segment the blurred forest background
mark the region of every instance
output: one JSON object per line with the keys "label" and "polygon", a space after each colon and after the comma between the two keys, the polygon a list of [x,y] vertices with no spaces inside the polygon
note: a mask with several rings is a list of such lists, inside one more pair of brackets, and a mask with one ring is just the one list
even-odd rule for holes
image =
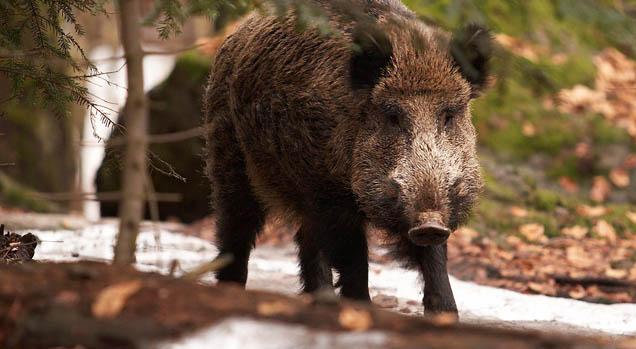
{"label": "blurred forest background", "polygon": [[[498,45],[493,65],[497,81],[491,90],[473,104],[474,122],[479,134],[479,151],[487,186],[468,226],[457,232],[450,242],[451,267],[457,276],[524,291],[603,301],[629,301],[636,298],[634,290],[626,291],[618,281],[611,292],[597,287],[554,279],[554,274],[575,278],[592,274],[614,280],[636,280],[636,0],[535,0],[531,1],[475,0],[407,0],[403,1],[425,21],[452,31],[469,22],[480,22],[491,28]],[[40,74],[17,82],[11,79],[10,71],[26,58],[10,54],[10,42],[0,42],[0,99],[0,212],[19,211],[86,213],[84,200],[102,200],[101,213],[115,216],[120,166],[118,142],[110,141],[96,177],[97,193],[86,191],[83,149],[100,146],[86,138],[92,123],[87,118],[87,106],[98,130],[104,108],[117,120],[118,111],[107,96],[89,96],[90,103],[72,97],[61,101]],[[230,33],[238,18],[251,8],[251,2],[219,2],[236,5],[207,14],[214,18],[181,18],[180,10],[156,7],[164,1],[144,0],[142,12],[148,25],[143,30],[144,47],[157,53],[146,58],[171,67],[166,77],[148,92],[150,135],[167,135],[150,142],[151,177],[158,197],[159,218],[192,223],[197,231],[209,226],[208,185],[202,175],[201,140],[195,136],[199,125],[202,87],[225,29]],[[87,55],[80,68],[50,61],[38,63],[35,73],[75,76],[76,88],[96,83],[89,63],[118,72],[122,68],[111,61],[121,60],[116,16],[107,5],[104,12],[76,14],[85,31],[74,39]],[[282,233],[285,229],[274,229],[262,239],[274,243],[290,240]],[[181,34],[171,35],[178,25],[162,17],[161,10],[184,22]],[[97,75],[102,84],[113,89],[112,74]],[[126,127],[126,117],[122,114],[117,122]],[[120,135],[122,128],[114,127],[114,135]],[[73,55],[81,55],[77,49],[70,48]],[[11,37],[5,30],[0,37]],[[149,69],[147,75],[160,74]]]}

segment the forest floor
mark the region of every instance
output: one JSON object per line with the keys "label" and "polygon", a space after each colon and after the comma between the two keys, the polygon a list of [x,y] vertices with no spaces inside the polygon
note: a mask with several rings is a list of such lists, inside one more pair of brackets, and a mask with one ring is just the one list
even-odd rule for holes
{"label": "forest floor", "polygon": [[[607,305],[557,297],[550,297],[539,294],[524,294],[503,289],[480,285],[452,278],[452,283],[462,322],[470,324],[484,324],[516,329],[534,329],[591,335],[599,334],[636,336],[636,303],[627,299],[622,301],[632,303]],[[157,224],[145,223],[138,241],[137,268],[143,271],[153,271],[178,275],[192,270],[216,257],[216,250],[210,242],[210,229],[202,229],[205,225],[187,227],[179,224],[165,223]],[[46,229],[40,224],[38,229],[29,228],[19,233],[32,232],[42,241],[36,250],[34,259],[38,261],[64,262],[85,260],[108,262],[112,257],[112,247],[117,228],[116,221],[103,221],[98,224],[80,224],[82,220],[66,217],[54,216],[53,225]],[[421,286],[416,272],[404,269],[383,257],[384,249],[380,246],[375,245],[371,248],[370,281],[370,291],[375,305],[397,312],[417,316],[422,314],[421,299]],[[248,289],[266,290],[291,295],[296,295],[299,289],[295,248],[283,238],[267,232],[250,259],[250,274],[248,280]],[[453,241],[467,238],[461,232],[450,239],[451,272],[457,275],[478,274],[490,269],[483,265],[486,260],[493,269],[502,257],[490,259],[489,254],[498,255],[504,253],[482,243],[460,244]],[[516,265],[521,265],[521,260],[533,258],[516,255],[508,260],[506,271],[499,271],[500,275],[511,275]],[[528,284],[549,285],[539,280],[526,280],[520,271],[511,281],[520,285]],[[541,293],[544,286],[535,285],[521,291],[528,293]],[[473,246],[481,251],[473,260],[471,254],[461,250]],[[567,271],[562,262],[551,260],[552,265],[559,270]],[[200,280],[204,283],[214,283],[213,276],[205,276]],[[46,220],[46,216],[31,215],[31,218]],[[3,215],[3,220],[11,221],[10,215]],[[485,281],[479,277],[473,276],[465,278]],[[490,272],[488,280],[493,279],[494,272]],[[204,238],[191,236],[196,232]],[[23,220],[26,229],[31,224]],[[507,286],[512,289],[507,282],[497,286]]]}
{"label": "forest floor", "polygon": [[[636,235],[618,237],[611,229],[598,222],[594,230],[600,235],[592,236],[582,227],[568,229],[560,236],[546,237],[540,224],[528,223],[520,226],[520,234],[501,235],[493,238],[485,236],[470,228],[460,228],[449,238],[449,271],[458,279],[530,294],[538,294],[583,300],[588,302],[608,304],[615,303],[636,303]],[[259,244],[287,249],[292,244],[293,228],[271,221],[259,239]],[[382,232],[370,231],[371,248],[370,260],[379,264],[392,263],[382,243]],[[215,228],[213,219],[207,219],[190,226],[186,233],[201,237],[213,242]],[[513,206],[506,215],[524,214],[525,209]]]}
{"label": "forest floor", "polygon": [[195,348],[252,349],[272,348],[283,349],[314,348],[318,349],[359,348],[413,348],[425,345],[430,348],[458,349],[489,348],[513,349],[636,348],[636,339],[627,337],[581,336],[479,326],[457,323],[454,316],[440,315],[433,317],[407,316],[364,303],[345,301],[336,302],[333,297],[292,296],[264,291],[242,289],[228,284],[210,286],[198,284],[187,276],[173,277],[102,263],[81,261],[70,263],[26,263],[6,266],[0,274],[0,346],[22,348],[150,348],[174,349]]}

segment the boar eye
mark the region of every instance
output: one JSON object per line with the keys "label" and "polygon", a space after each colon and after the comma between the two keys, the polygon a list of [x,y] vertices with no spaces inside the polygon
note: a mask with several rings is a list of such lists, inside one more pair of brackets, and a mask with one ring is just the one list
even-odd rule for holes
{"label": "boar eye", "polygon": [[384,105],[381,109],[388,121],[391,125],[402,129],[405,128],[405,116],[404,112],[400,107],[393,105]]}
{"label": "boar eye", "polygon": [[443,123],[444,121],[444,127],[450,127],[459,111],[458,109],[454,108],[446,108],[441,112]]}

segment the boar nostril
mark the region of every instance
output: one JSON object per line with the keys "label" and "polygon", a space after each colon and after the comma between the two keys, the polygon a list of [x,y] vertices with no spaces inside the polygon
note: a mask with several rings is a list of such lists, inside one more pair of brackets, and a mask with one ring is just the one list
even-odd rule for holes
{"label": "boar nostril", "polygon": [[437,222],[428,222],[413,228],[408,231],[408,237],[411,242],[418,246],[423,246],[438,245],[444,243],[448,238],[451,232],[448,228],[444,226]]}

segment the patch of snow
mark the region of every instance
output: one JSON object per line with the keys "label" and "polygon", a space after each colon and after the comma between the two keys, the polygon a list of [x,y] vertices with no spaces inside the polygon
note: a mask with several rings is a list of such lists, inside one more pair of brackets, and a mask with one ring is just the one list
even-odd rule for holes
{"label": "patch of snow", "polygon": [[[569,299],[525,294],[479,285],[450,278],[462,322],[494,325],[512,328],[535,329],[551,331],[567,331],[583,334],[604,333],[614,335],[636,335],[636,304],[621,304],[607,305],[590,303]],[[162,225],[143,224],[137,246],[137,266],[140,270],[167,273],[173,260],[178,260],[182,269],[187,271],[216,257],[217,251],[210,242],[194,237],[171,232]],[[35,259],[54,261],[74,261],[80,259],[108,261],[112,259],[112,251],[118,226],[114,221],[76,230],[31,231],[44,241],[36,250]],[[294,249],[290,247],[280,248],[260,247],[254,250],[249,266],[248,288],[268,290],[288,294],[297,294],[300,288],[297,276],[298,270]],[[417,272],[404,269],[392,264],[384,265],[370,263],[369,284],[371,295],[383,294],[398,297],[398,305],[394,310],[407,308],[415,315],[422,314],[422,306],[408,304],[422,300],[422,289]],[[214,282],[213,276],[207,276],[201,280],[206,283]]]}
{"label": "patch of snow", "polygon": [[[98,104],[105,104],[107,108],[116,111],[121,110],[125,103],[127,83],[126,68],[121,47],[115,48],[109,45],[103,45],[95,48],[89,54],[90,61],[94,62],[97,69],[102,75],[89,77],[87,85],[88,94],[98,99]],[[91,122],[89,110],[86,110],[83,134],[83,145],[81,151],[81,169],[80,180],[82,192],[92,193],[96,191],[94,182],[97,171],[104,157],[105,151],[105,143],[100,143],[99,138],[108,139],[112,130],[100,122],[99,117]],[[148,55],[143,58],[144,81],[144,89],[148,91],[164,81],[173,69],[176,61],[176,55]],[[84,208],[84,216],[91,221],[96,221],[100,218],[99,203],[95,201],[85,201]],[[117,122],[118,115],[115,111],[108,116],[113,122]],[[149,51],[157,49],[154,47],[143,47]]]}
{"label": "patch of snow", "polygon": [[187,349],[210,348],[237,349],[298,349],[307,348],[322,349],[345,348],[385,348],[387,344],[387,335],[377,331],[371,331],[362,333],[313,331],[302,326],[266,321],[257,321],[246,318],[229,318],[208,328],[189,335],[179,340],[153,344],[152,348],[167,349]]}
{"label": "patch of snow", "polygon": [[[151,224],[144,224],[142,232],[138,235],[136,256],[137,260],[136,267],[141,270],[167,273],[173,260],[177,260],[184,270],[190,270],[201,264],[214,259],[217,254],[217,250],[210,242],[194,237],[172,232],[160,226],[153,228]],[[43,242],[36,250],[34,259],[58,262],[84,260],[110,261],[113,257],[113,250],[118,228],[116,222],[105,224],[96,224],[82,229],[70,230],[31,231]]]}
{"label": "patch of snow", "polygon": [[[636,304],[618,304],[608,305],[591,303],[564,298],[550,297],[542,295],[528,295],[508,290],[474,284],[451,277],[451,284],[462,321],[469,323],[495,323],[499,322],[523,324],[524,328],[542,329],[550,326],[565,325],[560,327],[580,328],[578,332],[586,333],[583,329],[588,329],[594,332],[603,332],[616,335],[636,335]],[[373,265],[372,268],[377,268],[378,275],[370,274],[370,287],[374,289],[381,289],[383,293],[406,299],[422,300],[422,293],[420,288],[414,287],[418,282],[419,277],[416,272],[394,267]]]}

